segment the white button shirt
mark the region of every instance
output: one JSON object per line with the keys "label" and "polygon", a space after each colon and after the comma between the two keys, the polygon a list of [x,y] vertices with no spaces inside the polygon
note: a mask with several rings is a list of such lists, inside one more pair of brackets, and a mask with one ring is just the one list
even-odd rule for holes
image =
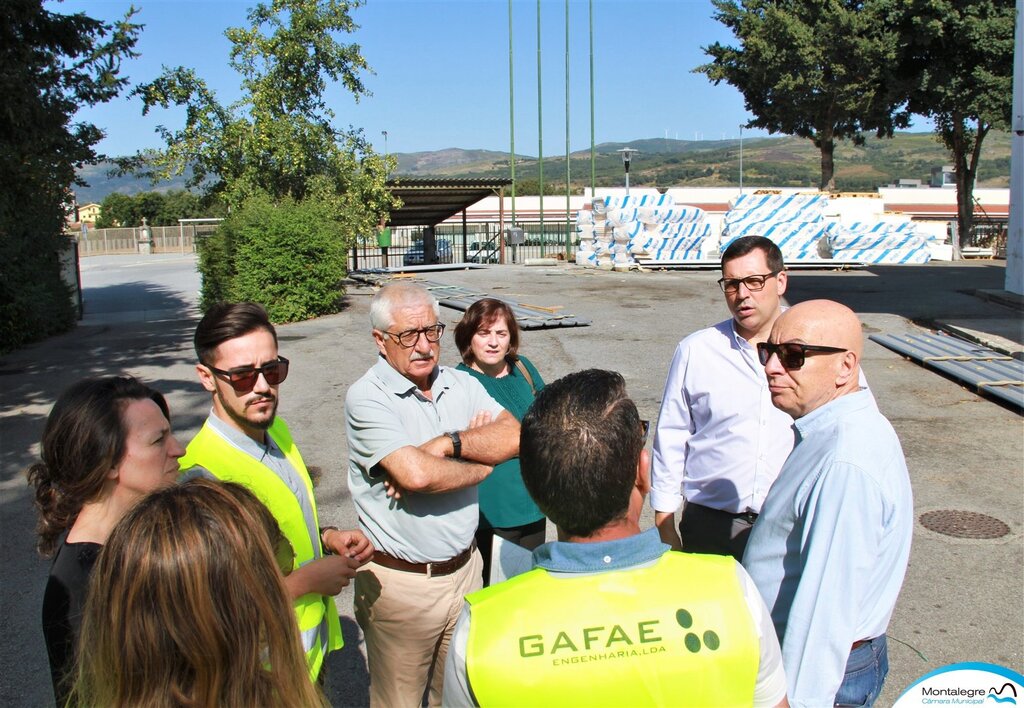
{"label": "white button shirt", "polygon": [[754,348],[736,332],[731,319],[691,334],[678,344],[668,375],[657,425],[653,448],[651,506],[657,512],[675,512],[684,500],[731,513],[758,511],[794,444],[793,419],[773,406],[765,374]]}

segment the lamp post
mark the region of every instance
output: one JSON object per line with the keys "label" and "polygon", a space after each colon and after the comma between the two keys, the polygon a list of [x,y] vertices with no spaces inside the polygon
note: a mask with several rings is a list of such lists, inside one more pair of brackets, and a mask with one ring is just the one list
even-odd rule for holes
{"label": "lamp post", "polygon": [[626,196],[629,196],[630,179],[629,176],[630,165],[633,154],[638,152],[638,150],[630,148],[624,148],[617,151],[622,154],[622,158],[625,170],[625,182]]}
{"label": "lamp post", "polygon": [[739,126],[739,189],[741,196],[743,192],[743,126],[741,123]]}

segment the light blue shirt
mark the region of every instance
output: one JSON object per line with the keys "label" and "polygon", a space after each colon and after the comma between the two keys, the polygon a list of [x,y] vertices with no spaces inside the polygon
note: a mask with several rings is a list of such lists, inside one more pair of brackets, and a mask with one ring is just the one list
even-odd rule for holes
{"label": "light blue shirt", "polygon": [[900,443],[890,423],[880,414],[870,393],[863,390],[837,398],[795,421],[797,443],[766,499],[760,515],[753,528],[743,561],[770,610],[781,643],[791,706],[833,705],[853,643],[885,634],[908,564],[913,526],[913,504],[909,476]]}
{"label": "light blue shirt", "polygon": [[489,411],[495,419],[504,410],[473,376],[447,367],[437,367],[431,385],[432,399],[425,396],[381,356],[375,365],[347,391],[345,409],[349,456],[348,484],[359,518],[360,525],[375,547],[390,555],[416,563],[444,561],[454,557],[470,546],[479,522],[477,485],[435,494],[405,492],[398,502],[387,497],[380,461],[399,448],[419,445],[447,431],[465,430],[476,412]]}

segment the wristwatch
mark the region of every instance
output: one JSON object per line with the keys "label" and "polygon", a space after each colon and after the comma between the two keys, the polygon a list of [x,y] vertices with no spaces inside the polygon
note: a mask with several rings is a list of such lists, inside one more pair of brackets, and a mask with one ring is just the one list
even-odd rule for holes
{"label": "wristwatch", "polygon": [[452,459],[461,459],[461,447],[462,447],[460,435],[458,431],[451,431],[444,434],[451,439],[453,446],[453,450]]}

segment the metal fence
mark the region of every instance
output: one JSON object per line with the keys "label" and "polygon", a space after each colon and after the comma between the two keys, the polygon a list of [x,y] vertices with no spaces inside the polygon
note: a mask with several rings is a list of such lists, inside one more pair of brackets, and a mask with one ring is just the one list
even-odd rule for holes
{"label": "metal fence", "polygon": [[[123,228],[91,229],[83,233],[69,233],[68,235],[77,239],[80,257],[97,255],[138,253],[142,227]],[[214,232],[216,224],[186,224],[179,226],[150,226],[152,241],[151,253],[192,253],[195,248],[195,237]]]}
{"label": "metal fence", "polygon": [[[520,263],[527,259],[546,257],[572,259],[578,242],[573,224],[546,221],[542,228],[539,222],[520,222],[516,225],[525,231],[524,245],[514,246],[502,245],[500,224],[495,223],[467,224],[465,237],[460,224],[440,224],[435,229],[436,243],[447,242],[447,246],[438,246],[439,262]],[[418,227],[399,227],[392,230],[392,245],[384,251],[372,238],[351,248],[349,256],[349,270],[422,265],[423,252],[422,247],[423,229]],[[566,244],[567,233],[569,239],[568,250]]]}

